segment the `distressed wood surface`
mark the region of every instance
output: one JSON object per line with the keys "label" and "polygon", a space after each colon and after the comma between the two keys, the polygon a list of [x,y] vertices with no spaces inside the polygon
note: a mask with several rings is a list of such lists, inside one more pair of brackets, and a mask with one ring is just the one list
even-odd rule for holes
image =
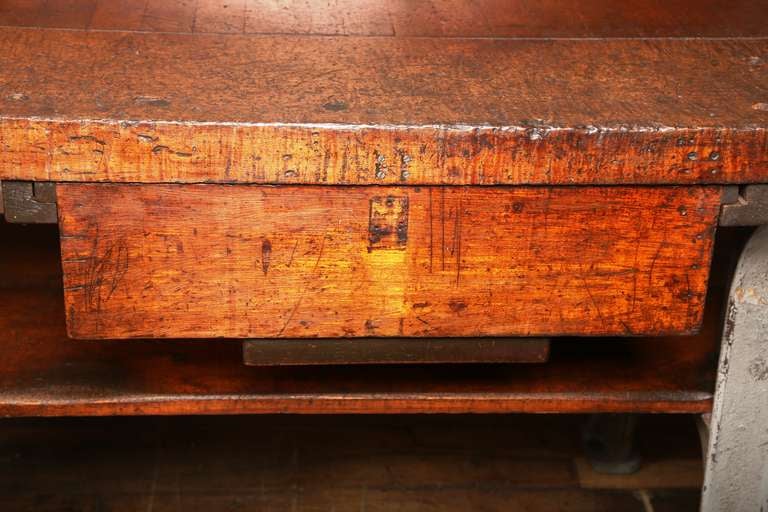
{"label": "distressed wood surface", "polygon": [[321,2],[297,0],[4,0],[0,5],[0,25],[55,28],[190,33],[398,36],[461,37],[754,37],[768,36],[768,18],[764,2],[751,0],[693,0],[613,2],[593,0],[332,0]]}
{"label": "distressed wood surface", "polygon": [[763,2],[645,2],[611,5],[606,2],[352,2],[341,0],[321,6],[279,1],[209,2],[58,0],[9,0],[0,12],[0,77],[0,179],[118,182],[373,184],[686,184],[761,182],[768,176],[768,56],[768,11]]}
{"label": "distressed wood surface", "polygon": [[701,320],[715,223],[721,196],[720,187],[621,188],[333,187],[261,187],[257,186],[64,184],[57,186],[68,328],[74,338],[183,337],[298,337],[535,335],[689,333],[696,330]]}
{"label": "distressed wood surface", "polygon": [[[693,337],[594,340],[584,339],[553,339],[550,362],[543,365],[493,365],[334,367],[253,368],[242,365],[241,342],[221,341],[150,340],[85,342],[69,339],[66,334],[57,230],[51,225],[21,226],[0,223],[0,239],[7,243],[0,252],[0,348],[0,414],[6,416],[140,415],[154,414],[351,413],[461,413],[545,412],[653,412],[702,413],[711,410],[715,355],[720,342],[722,300],[715,294],[729,283],[721,275],[722,265],[715,262],[703,330]],[[722,250],[731,246],[723,245],[732,231],[723,230],[716,241]]]}

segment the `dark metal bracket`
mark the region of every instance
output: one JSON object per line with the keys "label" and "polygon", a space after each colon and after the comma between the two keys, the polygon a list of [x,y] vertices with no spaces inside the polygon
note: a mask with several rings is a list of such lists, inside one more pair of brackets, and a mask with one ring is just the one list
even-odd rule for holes
{"label": "dark metal bracket", "polygon": [[6,221],[10,223],[35,224],[57,224],[56,183],[47,182],[4,181],[0,185],[0,190],[2,194],[2,206],[0,212],[4,213]]}
{"label": "dark metal bracket", "polygon": [[549,338],[343,338],[339,339],[249,339],[243,341],[243,359],[245,364],[251,366],[267,366],[381,364],[478,363],[546,363],[549,356]]}
{"label": "dark metal bracket", "polygon": [[719,220],[720,226],[755,226],[768,224],[768,184],[753,184],[755,185],[734,186],[728,187],[726,190]]}

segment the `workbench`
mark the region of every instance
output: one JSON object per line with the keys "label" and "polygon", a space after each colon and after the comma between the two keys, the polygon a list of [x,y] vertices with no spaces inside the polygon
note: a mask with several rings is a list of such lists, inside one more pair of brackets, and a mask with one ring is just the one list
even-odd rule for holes
{"label": "workbench", "polygon": [[[701,414],[710,423],[703,510],[754,510],[767,503],[768,443],[762,426],[768,419],[768,347],[761,336],[768,324],[768,230],[768,187],[768,4],[761,1],[591,2],[343,0],[320,4],[285,0],[5,0],[0,6],[0,181],[6,224],[0,225],[0,292],[3,297],[4,356],[0,360],[0,413],[9,416],[152,414],[324,413],[653,412]],[[351,362],[464,362],[458,365],[359,365]],[[281,364],[265,366],[278,350]]]}

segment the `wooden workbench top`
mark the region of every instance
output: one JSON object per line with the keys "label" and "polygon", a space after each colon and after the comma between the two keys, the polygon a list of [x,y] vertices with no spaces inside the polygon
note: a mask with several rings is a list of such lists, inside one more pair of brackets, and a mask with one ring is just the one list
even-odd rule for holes
{"label": "wooden workbench top", "polygon": [[674,2],[664,6],[643,2],[633,6],[551,2],[338,2],[313,8],[298,2],[254,1],[214,2],[70,0],[41,2],[14,0],[0,6],[0,178],[66,181],[373,184],[553,184],[745,183],[764,180],[768,172],[768,9],[763,2]]}
{"label": "wooden workbench top", "polygon": [[763,2],[752,0],[640,0],[632,2],[608,2],[604,0],[328,0],[320,2],[309,0],[4,0],[0,6],[0,26],[179,33],[335,35],[356,36],[388,36],[528,38],[735,37],[763,37],[768,35],[768,15]]}

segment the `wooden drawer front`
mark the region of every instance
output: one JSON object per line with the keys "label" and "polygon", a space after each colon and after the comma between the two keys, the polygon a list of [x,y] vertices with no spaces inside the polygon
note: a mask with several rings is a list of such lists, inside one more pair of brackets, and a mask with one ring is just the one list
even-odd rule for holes
{"label": "wooden drawer front", "polygon": [[179,337],[269,337],[547,335],[582,334],[587,335],[689,333],[700,325],[721,189],[717,187],[585,188],[382,187],[62,184],[57,188],[68,329],[74,338]]}

